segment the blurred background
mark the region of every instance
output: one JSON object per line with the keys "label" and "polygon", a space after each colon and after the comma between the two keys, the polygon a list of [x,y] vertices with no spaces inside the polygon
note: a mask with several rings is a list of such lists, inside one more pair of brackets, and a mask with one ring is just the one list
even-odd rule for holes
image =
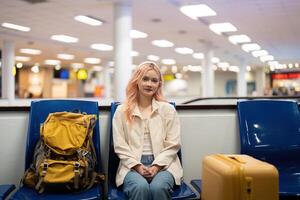
{"label": "blurred background", "polygon": [[164,93],[170,99],[179,99],[183,101],[201,97],[297,96],[300,92],[300,39],[300,1],[292,0],[128,0],[0,0],[1,97],[8,100],[34,98],[96,98],[102,100],[124,100],[124,89],[133,70],[142,62],[148,60],[156,62],[162,70],[164,79]]}

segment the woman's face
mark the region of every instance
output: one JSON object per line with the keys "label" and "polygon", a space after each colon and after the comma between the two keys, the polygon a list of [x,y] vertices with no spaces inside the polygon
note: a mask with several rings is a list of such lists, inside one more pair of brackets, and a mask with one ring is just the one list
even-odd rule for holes
{"label": "woman's face", "polygon": [[155,70],[151,69],[149,70],[148,70],[138,82],[138,87],[140,95],[147,97],[153,97],[153,96],[157,91],[159,87],[160,83],[160,78],[158,74]]}

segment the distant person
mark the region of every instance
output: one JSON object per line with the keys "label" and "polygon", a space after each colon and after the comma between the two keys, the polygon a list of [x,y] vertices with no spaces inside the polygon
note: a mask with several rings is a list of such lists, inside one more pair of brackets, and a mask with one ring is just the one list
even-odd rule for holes
{"label": "distant person", "polygon": [[278,96],[279,95],[279,91],[278,88],[273,88],[272,91],[272,95],[274,96]]}
{"label": "distant person", "polygon": [[24,98],[33,98],[34,97],[33,93],[27,90],[25,90],[24,94]]}
{"label": "distant person", "polygon": [[172,188],[176,185],[180,185],[183,174],[183,170],[177,154],[181,146],[179,118],[174,107],[164,100],[162,93],[162,76],[158,66],[152,62],[144,62],[139,65],[133,74],[127,86],[126,93],[126,101],[117,108],[113,121],[113,135],[115,151],[120,159],[120,162],[116,176],[116,184],[118,187],[123,185],[123,190],[130,200],[164,200],[171,199]]}
{"label": "distant person", "polygon": [[288,95],[291,96],[295,96],[296,95],[296,91],[294,87],[291,87],[288,92]]}
{"label": "distant person", "polygon": [[287,96],[288,94],[288,89],[285,87],[279,87],[279,96]]}

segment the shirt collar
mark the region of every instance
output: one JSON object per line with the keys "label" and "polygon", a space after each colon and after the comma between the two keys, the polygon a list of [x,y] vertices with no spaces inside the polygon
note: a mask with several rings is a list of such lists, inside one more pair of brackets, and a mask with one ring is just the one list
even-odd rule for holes
{"label": "shirt collar", "polygon": [[154,100],[156,99],[154,97],[152,100],[152,113],[150,114],[154,114],[153,113],[158,111],[159,106],[158,101]]}
{"label": "shirt collar", "polygon": [[[155,112],[157,112],[159,107],[159,105],[157,101],[156,101],[154,97],[152,100],[152,111],[151,115]],[[137,116],[141,118],[142,118],[142,114],[141,114],[137,104],[136,104],[133,110],[133,116]]]}

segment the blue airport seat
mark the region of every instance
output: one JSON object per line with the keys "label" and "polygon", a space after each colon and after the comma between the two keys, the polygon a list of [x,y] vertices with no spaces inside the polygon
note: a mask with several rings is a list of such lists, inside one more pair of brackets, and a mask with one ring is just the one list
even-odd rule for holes
{"label": "blue airport seat", "polygon": [[[55,112],[70,111],[78,110],[85,113],[90,114],[97,114],[97,121],[96,125],[94,129],[93,140],[95,146],[97,159],[97,164],[96,168],[97,172],[102,172],[102,166],[100,150],[100,144],[99,117],[98,103],[93,101],[73,100],[42,100],[40,101],[32,101],[31,106],[28,129],[27,138],[25,161],[25,170],[29,168],[33,160],[33,155],[35,146],[40,136],[40,124],[45,121],[49,113]],[[90,199],[88,200],[97,199],[102,199],[103,197],[102,187],[96,184],[90,189],[85,191],[74,193],[49,193],[45,192],[39,195],[33,188],[31,188],[24,186],[20,187],[16,192],[11,198],[13,200],[53,200],[59,199],[68,200],[74,199],[78,200],[82,199]]]}
{"label": "blue airport seat", "polygon": [[15,188],[15,185],[11,184],[6,184],[4,185],[0,185],[0,200],[4,200]]}
{"label": "blue airport seat", "polygon": [[249,101],[241,101],[237,103],[237,107],[239,122],[241,149],[241,153],[250,155],[256,158],[270,163],[276,166],[279,172],[279,192],[281,197],[295,197],[300,195],[300,161],[299,157],[300,153],[300,117],[298,105],[297,101],[277,100],[251,100]]}
{"label": "blue airport seat", "polygon": [[201,193],[201,179],[193,179],[195,180],[191,180],[191,184],[196,190],[200,195]]}
{"label": "blue airport seat", "polygon": [[[127,196],[123,193],[122,188],[116,186],[115,181],[116,174],[119,163],[119,159],[117,155],[114,151],[113,141],[112,126],[112,121],[113,117],[118,105],[120,105],[120,103],[116,102],[112,102],[111,105],[110,126],[110,134],[109,149],[109,153],[108,174],[108,199],[111,200],[128,200]],[[175,200],[183,199],[192,198],[196,197],[195,193],[192,190],[187,184],[182,181],[181,185],[179,186],[175,186],[172,195],[172,199]],[[178,155],[181,161],[181,150],[180,152],[179,150]]]}

